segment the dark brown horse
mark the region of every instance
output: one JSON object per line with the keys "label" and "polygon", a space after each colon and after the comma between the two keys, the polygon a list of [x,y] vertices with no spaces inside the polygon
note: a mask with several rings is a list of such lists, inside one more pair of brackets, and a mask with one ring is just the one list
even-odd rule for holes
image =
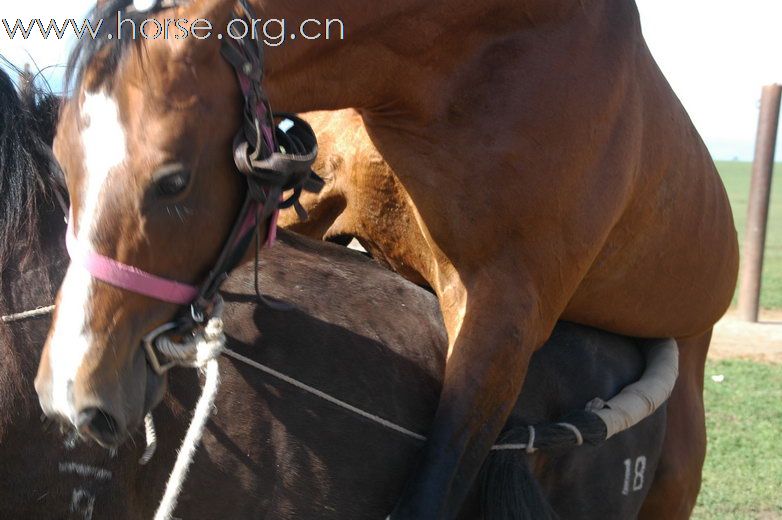
{"label": "dark brown horse", "polygon": [[[438,295],[450,343],[445,381],[429,441],[396,509],[398,518],[438,518],[454,516],[517,399],[533,352],[545,343],[559,317],[619,333],[647,337],[677,337],[681,349],[680,379],[670,404],[665,453],[643,516],[685,518],[695,503],[705,449],[702,391],[703,366],[712,326],[730,303],[736,277],[737,243],[727,198],[707,151],[644,44],[636,7],[631,0],[499,0],[430,2],[398,0],[367,9],[364,2],[252,0],[259,17],[285,18],[292,27],[307,18],[342,17],[351,41],[301,39],[267,51],[265,86],[275,108],[294,111],[358,107],[374,143],[409,193],[437,259],[432,286]],[[73,207],[73,227],[83,246],[104,257],[168,279],[195,285],[207,276],[227,238],[246,191],[231,156],[233,139],[242,122],[242,93],[221,51],[226,40],[187,38],[153,42],[106,37],[83,42],[74,98],[64,108],[55,148],[66,174]],[[142,419],[155,378],[150,378],[139,346],[142,336],[181,313],[181,308],[94,280],[76,265],[66,276],[39,372],[38,387],[44,409],[89,430],[91,417],[111,417],[116,442]],[[178,8],[156,11],[156,18],[208,18],[221,33],[237,5],[233,0],[199,0]],[[129,1],[106,1],[97,15],[109,28]]]}
{"label": "dark brown horse", "polygon": [[[303,302],[295,311],[276,311],[254,303],[252,264],[235,273],[225,288],[230,348],[415,431],[426,431],[435,411],[447,344],[434,297],[351,253],[287,236],[263,264],[262,283],[270,296]],[[208,427],[175,516],[183,518],[382,518],[394,503],[419,452],[418,443],[336,407],[240,363],[227,359],[221,362],[222,381],[214,418]],[[159,434],[157,454],[147,466],[137,464],[143,448],[141,437],[120,447],[114,456],[93,445],[68,445],[52,431],[40,438],[30,369],[21,380],[33,424],[11,422],[9,429],[17,435],[2,438],[2,478],[20,485],[6,488],[0,506],[3,518],[152,518],[196,398],[198,382],[194,372],[182,370],[171,373],[169,395],[154,412]],[[504,482],[514,471],[493,476],[484,511],[487,518],[503,518],[492,513],[512,496],[527,495],[515,517],[547,518],[550,507],[564,518],[633,518],[640,507],[661,451],[665,414],[663,410],[599,447],[544,450],[528,457],[547,502],[539,493],[537,483],[529,478]],[[640,376],[644,364],[632,340],[563,322],[548,345],[536,355],[523,395],[537,404],[515,411],[511,425],[553,421],[582,406],[589,395],[607,398]],[[482,518],[479,491],[473,491],[461,518]],[[524,465],[525,454],[513,454],[513,464]],[[17,348],[34,356],[38,350],[24,345]],[[370,319],[362,318],[369,308],[375,310]]]}
{"label": "dark brown horse", "polygon": [[[0,221],[2,258],[0,310],[0,482],[0,518],[150,518],[154,512],[196,397],[198,381],[192,371],[173,372],[168,396],[155,413],[159,433],[157,454],[147,466],[140,466],[141,438],[110,453],[51,428],[42,429],[32,379],[49,320],[46,312],[27,313],[23,310],[46,308],[66,270],[63,212],[57,199],[63,187],[49,149],[57,100],[30,90],[20,99],[7,76],[0,72]],[[436,406],[443,371],[446,339],[434,297],[348,251],[284,235],[282,243],[263,259],[261,284],[271,297],[299,302],[295,310],[279,311],[255,304],[252,265],[241,268],[225,287],[227,324],[231,348],[330,393],[417,431],[426,431]],[[226,358],[222,364],[223,387],[177,514],[186,518],[246,517],[289,518],[380,518],[393,503],[418,450],[418,443],[356,416],[241,363]],[[545,449],[554,441],[563,446],[574,439],[567,428],[552,437],[541,427],[540,451],[528,458],[552,507],[566,518],[627,518],[635,515],[645,495],[661,448],[664,409],[599,447]],[[634,341],[565,322],[557,328],[547,347],[533,357],[533,371],[509,426],[548,422],[578,409],[592,396],[608,397],[639,376],[644,365]],[[500,505],[514,506],[513,496],[526,496],[527,514],[540,519],[550,508],[527,472],[523,455],[508,451],[505,462],[521,470],[497,474],[490,464],[484,477],[487,513],[492,515]],[[463,514],[466,519],[480,517],[476,491]],[[522,481],[503,481],[515,473]]]}

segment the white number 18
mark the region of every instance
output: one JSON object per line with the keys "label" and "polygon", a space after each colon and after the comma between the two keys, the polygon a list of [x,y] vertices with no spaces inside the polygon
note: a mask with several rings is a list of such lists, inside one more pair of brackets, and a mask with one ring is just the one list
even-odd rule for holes
{"label": "white number 18", "polygon": [[640,491],[643,487],[644,481],[644,474],[646,467],[646,457],[642,455],[635,459],[634,464],[632,459],[625,459],[624,464],[625,468],[624,483],[622,491],[622,495],[627,495],[630,493],[631,485],[631,475],[632,477],[632,492]]}

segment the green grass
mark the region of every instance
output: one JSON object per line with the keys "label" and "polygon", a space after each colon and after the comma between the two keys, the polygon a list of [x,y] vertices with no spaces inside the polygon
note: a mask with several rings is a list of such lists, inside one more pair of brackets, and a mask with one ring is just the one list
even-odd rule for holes
{"label": "green grass", "polygon": [[[761,306],[765,308],[774,309],[782,308],[782,163],[776,163],[772,185],[771,203],[767,233],[764,266],[762,277],[761,300]],[[750,182],[751,164],[746,162],[730,161],[716,161],[717,167],[725,184],[732,207],[740,242],[743,246],[743,238],[746,227],[747,206]]]}
{"label": "green grass", "polygon": [[[782,365],[764,364],[738,360],[728,360],[707,363],[705,390],[709,444],[703,475],[703,484],[693,519],[771,519],[782,518]],[[724,374],[724,381],[720,383],[713,382],[711,375]]]}

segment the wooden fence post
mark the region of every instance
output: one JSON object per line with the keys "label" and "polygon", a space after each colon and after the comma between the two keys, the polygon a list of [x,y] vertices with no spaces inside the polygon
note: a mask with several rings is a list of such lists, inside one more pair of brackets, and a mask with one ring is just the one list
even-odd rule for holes
{"label": "wooden fence post", "polygon": [[763,87],[761,99],[760,111],[748,206],[748,213],[742,260],[738,308],[741,319],[751,322],[758,322],[761,280],[768,216],[774,158],[782,92],[782,85],[772,84]]}

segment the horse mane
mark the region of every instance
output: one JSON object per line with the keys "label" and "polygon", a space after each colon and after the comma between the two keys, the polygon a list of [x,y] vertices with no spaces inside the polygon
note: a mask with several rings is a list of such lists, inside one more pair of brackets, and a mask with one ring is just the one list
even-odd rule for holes
{"label": "horse mane", "polygon": [[119,12],[123,19],[132,20],[138,28],[141,22],[152,14],[163,11],[166,7],[162,1],[158,0],[153,8],[147,11],[139,12],[132,9],[133,0],[108,0],[95,6],[88,12],[87,17],[92,27],[96,28],[101,24],[96,38],[88,37],[79,39],[68,58],[65,76],[65,84],[67,88],[71,89],[81,84],[87,70],[91,63],[99,61],[100,65],[95,76],[91,78],[95,83],[95,87],[105,84],[111,80],[120,62],[129,49],[137,40],[133,38],[129,24],[123,24],[121,35],[117,31],[117,17]]}
{"label": "horse mane", "polygon": [[23,79],[19,88],[5,70],[0,69],[0,269],[6,265],[13,251],[19,251],[20,244],[26,248],[21,255],[22,260],[37,249],[38,239],[39,210],[44,202],[51,203],[56,189],[64,196],[64,182],[51,150],[58,115],[60,99],[45,88],[36,86],[33,78],[28,74],[13,68]]}

